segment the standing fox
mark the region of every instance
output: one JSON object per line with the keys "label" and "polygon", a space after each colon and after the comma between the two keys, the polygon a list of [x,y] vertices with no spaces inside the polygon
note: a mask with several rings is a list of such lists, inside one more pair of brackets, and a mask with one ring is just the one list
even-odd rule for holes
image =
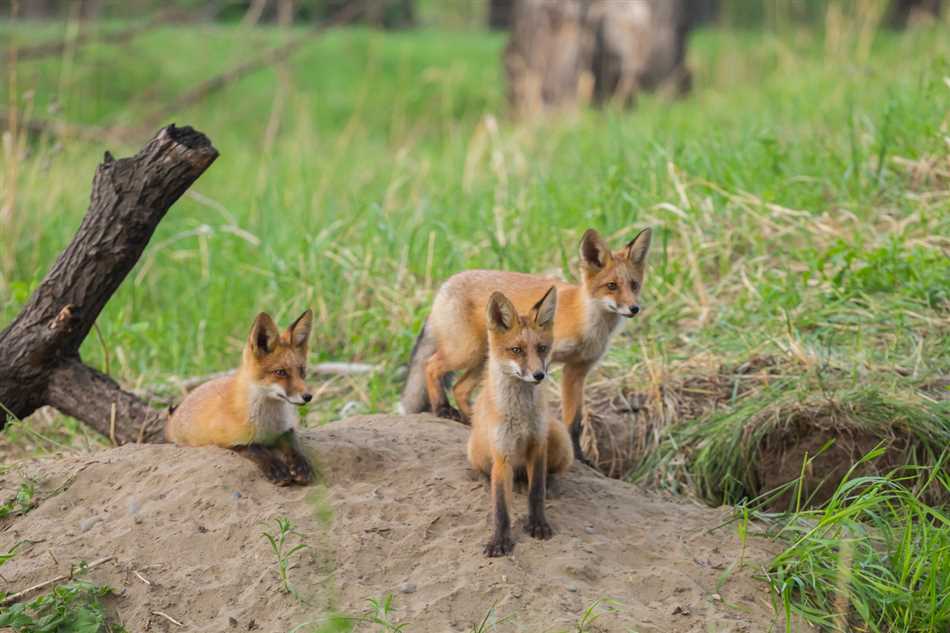
{"label": "standing fox", "polygon": [[545,517],[546,478],[548,473],[563,473],[574,461],[566,428],[558,423],[549,426],[540,383],[546,377],[554,339],[555,315],[558,299],[556,289],[552,286],[526,315],[520,315],[513,304],[500,292],[493,292],[487,305],[488,378],[476,401],[468,447],[468,458],[473,467],[490,476],[494,531],[483,552],[490,557],[504,556],[513,550],[510,513],[514,469],[527,470],[529,507],[525,529],[533,538],[546,539],[552,537],[552,530]]}
{"label": "standing fox", "polygon": [[294,407],[308,403],[312,398],[305,383],[309,339],[313,316],[308,309],[282,335],[268,313],[260,313],[255,320],[243,352],[241,365],[235,373],[208,382],[191,392],[169,418],[166,428],[166,438],[176,444],[186,446],[217,446],[231,449],[245,456],[258,465],[268,479],[279,485],[306,484],[312,479],[312,468],[300,450],[295,433],[298,415]]}
{"label": "standing fox", "polygon": [[[407,414],[430,410],[442,417],[463,420],[471,417],[470,397],[482,374],[488,349],[484,309],[493,290],[504,291],[518,311],[528,310],[532,300],[553,284],[557,290],[557,313],[554,323],[553,361],[564,364],[562,383],[562,408],[564,425],[569,428],[575,457],[585,461],[580,445],[584,382],[588,373],[604,355],[611,338],[623,318],[635,317],[641,309],[638,303],[652,231],[647,227],[620,250],[615,253],[594,229],[587,230],[580,243],[581,285],[573,285],[542,276],[498,271],[476,270],[456,274],[444,283],[437,294],[430,314],[416,342],[410,362],[409,376],[402,398],[402,407]],[[443,380],[451,372],[463,372],[452,390],[459,411],[449,404]]]}

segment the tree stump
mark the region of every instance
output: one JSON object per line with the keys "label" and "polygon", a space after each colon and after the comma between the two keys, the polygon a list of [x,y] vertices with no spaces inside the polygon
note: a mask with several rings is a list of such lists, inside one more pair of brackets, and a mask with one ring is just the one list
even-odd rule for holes
{"label": "tree stump", "polygon": [[134,157],[116,160],[107,152],[94,177],[89,208],[74,238],[63,251],[15,320],[0,333],[0,428],[4,428],[9,414],[22,419],[46,404],[81,421],[118,442],[160,440],[165,415],[123,389],[108,376],[82,363],[78,350],[104,306],[134,266],[166,212],[219,155],[207,137],[192,128],[165,127]]}
{"label": "tree stump", "polygon": [[515,5],[511,35],[504,56],[511,105],[519,115],[529,115],[542,111],[576,107],[592,99],[598,103],[616,102],[629,106],[640,90],[660,90],[675,95],[686,93],[690,86],[690,74],[685,65],[686,44],[690,21],[684,0],[630,0],[626,2],[603,0],[520,0]]}

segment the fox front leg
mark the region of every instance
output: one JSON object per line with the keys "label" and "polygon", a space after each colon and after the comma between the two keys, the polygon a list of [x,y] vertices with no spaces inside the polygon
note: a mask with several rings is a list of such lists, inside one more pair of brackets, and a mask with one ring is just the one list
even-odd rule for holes
{"label": "fox front leg", "polygon": [[534,538],[545,540],[552,538],[553,531],[545,516],[545,509],[547,466],[546,453],[545,447],[543,446],[535,450],[535,455],[529,457],[527,469],[529,491],[528,496],[529,507],[527,521],[525,525],[525,531]]}
{"label": "fox front leg", "polygon": [[514,545],[511,533],[510,504],[512,495],[513,471],[508,459],[496,457],[492,466],[491,477],[492,509],[494,528],[492,536],[483,551],[487,557],[502,557],[512,552]]}
{"label": "fox front leg", "polygon": [[591,366],[586,364],[580,365],[571,365],[565,364],[562,379],[562,409],[564,423],[569,431],[575,458],[589,466],[594,465],[584,454],[580,444],[582,430],[584,397],[584,386],[586,378]]}
{"label": "fox front leg", "polygon": [[283,457],[291,478],[293,482],[302,485],[310,483],[313,478],[313,470],[309,461],[302,451],[295,430],[290,429],[279,438],[276,447]]}
{"label": "fox front leg", "polygon": [[237,453],[257,464],[267,479],[280,486],[285,486],[294,482],[288,466],[274,449],[258,444],[250,444],[231,448]]}

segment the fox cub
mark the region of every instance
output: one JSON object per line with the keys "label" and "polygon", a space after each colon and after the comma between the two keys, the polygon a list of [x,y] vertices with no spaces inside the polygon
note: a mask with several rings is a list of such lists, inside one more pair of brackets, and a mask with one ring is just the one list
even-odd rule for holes
{"label": "fox cub", "polygon": [[[410,371],[402,399],[402,408],[407,414],[430,410],[440,416],[464,421],[472,416],[470,397],[482,377],[489,340],[486,333],[484,308],[494,290],[502,291],[519,311],[527,310],[536,297],[553,284],[557,293],[557,312],[553,333],[552,362],[565,364],[561,385],[563,422],[570,431],[575,457],[584,460],[579,441],[583,411],[583,395],[586,376],[602,357],[623,319],[634,317],[640,312],[639,298],[651,241],[651,231],[648,227],[618,251],[612,251],[604,239],[593,229],[587,230],[580,243],[581,283],[577,285],[538,275],[486,270],[467,271],[454,275],[443,284],[434,301],[431,312],[416,342],[410,362]],[[452,389],[458,411],[449,404],[443,381],[450,372],[463,372]]]}
{"label": "fox cub", "polygon": [[309,483],[312,478],[312,468],[299,447],[296,436],[298,414],[294,407],[308,403],[312,397],[305,382],[309,340],[313,317],[309,309],[282,333],[269,315],[261,312],[255,320],[243,351],[241,365],[235,373],[205,383],[189,394],[169,418],[166,428],[166,439],[181,446],[217,446],[232,449],[256,463],[268,479],[280,485]]}
{"label": "fox cub", "polygon": [[549,424],[542,389],[539,385],[547,375],[554,338],[554,322],[558,299],[556,289],[552,286],[526,315],[520,315],[514,304],[502,293],[494,292],[487,302],[488,376],[475,404],[467,457],[474,468],[490,476],[492,512],[494,527],[492,537],[483,549],[488,557],[506,556],[513,548],[510,513],[514,470],[526,470],[528,482],[528,517],[524,528],[533,538],[546,539],[552,537],[552,529],[545,517],[546,480],[548,473],[562,473],[571,466],[573,457],[566,428],[560,423]]}

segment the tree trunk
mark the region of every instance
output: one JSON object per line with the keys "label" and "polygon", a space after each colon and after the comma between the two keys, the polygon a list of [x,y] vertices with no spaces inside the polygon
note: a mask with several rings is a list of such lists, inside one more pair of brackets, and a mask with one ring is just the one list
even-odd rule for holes
{"label": "tree trunk", "polygon": [[489,0],[488,17],[488,27],[494,30],[506,30],[510,28],[513,20],[514,6],[515,0]]}
{"label": "tree trunk", "polygon": [[[164,413],[155,410],[99,372],[82,364],[78,350],[108,300],[133,268],[167,210],[215,160],[219,154],[204,135],[189,127],[179,128],[172,125],[161,130],[135,157],[116,160],[107,152],[94,177],[89,208],[77,232],[14,321],[0,333],[0,401],[6,411],[20,419],[49,404],[121,442],[160,439]],[[6,423],[7,414],[0,416],[0,429]]]}
{"label": "tree trunk", "polygon": [[509,86],[509,99],[514,109],[521,115],[573,107],[592,98],[601,103],[614,101],[629,105],[640,90],[660,90],[678,95],[688,92],[690,85],[690,74],[685,65],[686,42],[690,23],[684,0],[631,0],[624,2],[604,0],[520,0],[515,5],[512,31],[504,57]]}
{"label": "tree trunk", "polygon": [[935,18],[939,18],[942,8],[942,0],[894,0],[891,6],[889,20],[890,25],[895,28],[904,28],[923,17]]}

